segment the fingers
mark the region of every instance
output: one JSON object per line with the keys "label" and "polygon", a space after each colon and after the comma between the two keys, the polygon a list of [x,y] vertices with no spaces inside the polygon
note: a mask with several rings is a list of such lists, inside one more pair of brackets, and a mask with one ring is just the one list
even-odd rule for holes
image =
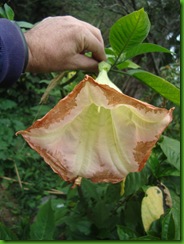
{"label": "fingers", "polygon": [[[90,24],[76,19],[70,16],[66,16],[62,17],[50,17],[45,19],[38,24],[31,30],[24,34],[29,48],[29,61],[27,66],[26,71],[35,72],[46,72],[57,71],[70,70],[77,69],[75,70],[98,71],[98,62],[106,60],[106,55],[105,55],[103,38],[99,29],[95,27]],[[92,53],[92,58],[87,57],[83,54],[87,51]]]}
{"label": "fingers", "polygon": [[87,35],[84,41],[85,50],[92,52],[92,56],[95,60],[100,61],[106,60],[106,57],[104,49],[104,44],[98,40],[95,36],[94,36],[91,34]]}
{"label": "fingers", "polygon": [[100,43],[104,45],[104,42],[102,37],[101,32],[98,28],[86,22],[83,22],[88,30],[98,39]]}
{"label": "fingers", "polygon": [[81,70],[97,72],[98,70],[98,61],[94,60],[96,59],[90,58],[88,57],[83,54],[76,54],[72,61],[73,61],[73,65],[72,63],[71,67],[72,65],[74,70],[78,69],[76,70]]}
{"label": "fingers", "polygon": [[87,51],[92,52],[92,56],[95,60],[100,61],[106,60],[106,57],[104,49],[104,44],[102,36],[100,30],[92,26],[88,25],[89,26],[90,26],[87,30],[84,37],[84,50]]}

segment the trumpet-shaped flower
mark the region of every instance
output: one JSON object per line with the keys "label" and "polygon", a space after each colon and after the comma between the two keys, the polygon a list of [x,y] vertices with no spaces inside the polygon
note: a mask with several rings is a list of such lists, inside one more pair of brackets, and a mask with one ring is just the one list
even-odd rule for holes
{"label": "trumpet-shaped flower", "polygon": [[150,155],[152,149],[164,130],[172,120],[172,114],[173,108],[169,110],[162,108],[158,108],[128,96],[119,91],[116,87],[109,82],[104,82],[101,76],[102,82],[98,78],[98,82],[91,77],[86,75],[84,79],[78,84],[70,94],[63,99],[51,110],[42,118],[33,123],[34,124],[27,129],[16,133],[21,134],[30,146],[39,153],[55,172],[66,181],[73,182],[79,177],[89,178],[94,182],[110,182],[115,183],[121,181],[130,172],[136,172],[142,169]]}

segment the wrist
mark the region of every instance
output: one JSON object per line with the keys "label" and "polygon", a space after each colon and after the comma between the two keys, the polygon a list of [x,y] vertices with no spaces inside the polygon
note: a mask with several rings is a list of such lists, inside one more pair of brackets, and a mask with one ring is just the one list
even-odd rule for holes
{"label": "wrist", "polygon": [[25,71],[27,72],[31,72],[32,70],[32,54],[30,46],[32,46],[30,44],[29,35],[27,31],[24,35],[24,37],[26,41],[28,49],[28,58],[27,63],[25,67]]}
{"label": "wrist", "polygon": [[15,26],[16,27],[18,32],[19,32],[21,41],[22,41],[22,47],[24,51],[24,62],[22,72],[23,73],[25,72],[28,62],[29,55],[27,42],[25,38],[24,34],[21,29],[16,22],[17,21],[11,21]]}

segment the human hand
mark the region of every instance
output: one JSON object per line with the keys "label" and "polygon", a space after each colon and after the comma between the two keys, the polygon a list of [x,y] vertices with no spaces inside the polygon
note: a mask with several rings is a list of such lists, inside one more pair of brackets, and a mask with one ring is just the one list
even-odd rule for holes
{"label": "human hand", "polygon": [[[28,45],[29,55],[28,63],[26,71],[35,72],[49,72],[53,71],[76,70],[81,70],[92,71],[97,70],[98,62],[106,59],[103,40],[99,29],[87,23],[70,16],[63,16],[59,17],[49,17],[43,20],[38,24],[30,30],[25,33],[25,37]],[[92,59],[84,55],[87,51],[92,53]]]}

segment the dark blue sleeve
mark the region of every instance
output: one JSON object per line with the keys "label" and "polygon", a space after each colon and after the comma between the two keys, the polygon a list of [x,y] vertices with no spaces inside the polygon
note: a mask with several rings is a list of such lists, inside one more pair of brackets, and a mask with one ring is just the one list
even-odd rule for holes
{"label": "dark blue sleeve", "polygon": [[9,86],[16,82],[26,67],[28,59],[28,50],[26,42],[23,34],[21,30],[16,23],[15,23],[4,18],[0,19],[0,86]]}

